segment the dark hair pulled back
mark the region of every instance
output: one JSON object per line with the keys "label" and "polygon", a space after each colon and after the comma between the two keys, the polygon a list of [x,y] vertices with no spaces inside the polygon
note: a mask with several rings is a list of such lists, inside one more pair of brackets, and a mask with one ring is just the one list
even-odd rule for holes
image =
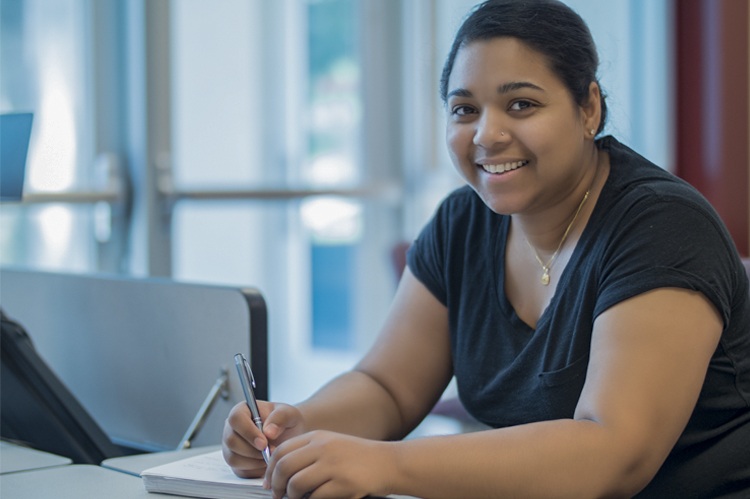
{"label": "dark hair pulled back", "polygon": [[[511,37],[517,39],[546,57],[551,71],[556,74],[568,89],[577,105],[582,106],[588,103],[590,82],[599,84],[596,74],[599,62],[596,47],[590,32],[582,18],[570,8],[557,0],[488,0],[478,6],[463,23],[457,33],[443,70],[440,83],[440,91],[443,102],[447,99],[448,83],[458,50],[465,45],[478,40],[487,40],[500,37]],[[605,98],[600,85],[601,119],[596,134],[600,133],[605,126],[607,114]]]}

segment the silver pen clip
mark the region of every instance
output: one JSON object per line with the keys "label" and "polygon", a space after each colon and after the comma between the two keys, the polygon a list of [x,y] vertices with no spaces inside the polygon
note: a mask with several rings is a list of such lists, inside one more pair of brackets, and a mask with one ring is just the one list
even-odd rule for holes
{"label": "silver pen clip", "polygon": [[256,388],[256,383],[251,369],[248,361],[247,360],[243,355],[242,359],[246,368],[248,373],[249,373],[251,384],[253,388]]}

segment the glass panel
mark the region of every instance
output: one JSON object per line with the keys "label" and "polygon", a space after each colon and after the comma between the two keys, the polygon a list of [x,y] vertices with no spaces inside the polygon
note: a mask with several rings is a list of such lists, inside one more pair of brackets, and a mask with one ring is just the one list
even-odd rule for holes
{"label": "glass panel", "polygon": [[[229,0],[218,6],[197,0],[172,3],[173,161],[177,186],[184,188],[262,186],[284,178],[290,186],[347,188],[366,179],[360,162],[363,106],[360,85],[361,64],[359,33],[360,2],[353,0],[293,0],[278,3]],[[305,398],[329,379],[352,366],[371,343],[390,304],[395,281],[389,258],[395,217],[392,208],[354,199],[324,197],[289,201],[179,202],[173,217],[173,251],[174,275],[177,279],[259,287],[269,305],[270,387],[274,399],[292,402]]]}
{"label": "glass panel", "polygon": [[[358,46],[358,2],[351,0],[310,0],[308,4],[309,42],[309,123],[308,136],[309,144],[305,176],[310,185],[321,187],[356,185],[363,177],[358,161],[360,144],[361,100],[359,80],[361,75]],[[302,219],[313,237],[310,245],[311,257],[312,342],[315,347],[345,350],[354,347],[353,295],[356,284],[355,271],[356,245],[360,240],[362,230],[361,205],[355,202],[330,199],[317,199],[302,204]]]}
{"label": "glass panel", "polygon": [[92,207],[85,205],[48,204],[31,206],[3,205],[0,211],[0,265],[17,265],[26,267],[77,272],[91,271],[96,257],[96,249],[90,232],[93,224]]}
{"label": "glass panel", "polygon": [[312,342],[314,347],[322,348],[347,349],[352,347],[351,335],[353,326],[351,292],[354,287],[354,259],[356,255],[356,247],[352,245],[322,245],[312,244],[311,264],[313,307],[313,335]]}
{"label": "glass panel", "polygon": [[242,0],[223,0],[219,2],[206,2],[202,0],[182,0],[171,3],[172,135],[172,147],[175,182],[179,188],[205,188],[247,186],[263,182],[269,169],[261,165],[261,128],[269,115],[277,111],[276,107],[264,105],[261,85],[260,56],[261,52],[260,31],[260,14],[257,2]]}
{"label": "glass panel", "polygon": [[[91,105],[87,76],[89,62],[87,58],[88,2],[83,0],[4,0],[0,5],[0,112],[34,112],[34,119],[27,163],[24,192],[44,191],[58,192],[85,188],[89,179],[88,169],[92,158],[91,138],[92,124],[88,118]],[[72,207],[60,205],[39,207],[26,207],[2,205],[0,251],[2,263],[70,270],[89,270],[95,266],[89,207]]]}
{"label": "glass panel", "polygon": [[355,346],[352,337],[354,327],[352,295],[356,285],[357,244],[361,242],[363,226],[361,203],[335,198],[317,198],[304,201],[301,208],[302,220],[311,237],[310,243],[311,255],[311,290],[313,317],[312,332],[312,342],[315,347],[341,349],[347,349]]}
{"label": "glass panel", "polygon": [[4,0],[0,11],[2,32],[2,85],[0,92],[2,111],[33,111],[35,115],[27,167],[26,190],[31,191],[64,191],[80,183],[86,175],[81,175],[82,160],[88,160],[84,118],[87,106],[85,99],[85,62],[86,2],[82,0]]}
{"label": "glass panel", "polygon": [[[290,402],[303,400],[332,377],[353,366],[371,342],[388,308],[394,287],[395,278],[388,259],[388,244],[381,233],[373,230],[360,234],[361,243],[329,246],[311,244],[316,236],[306,228],[300,213],[308,213],[299,202],[204,202],[179,202],[173,216],[174,276],[178,280],[256,287],[263,293],[269,309],[270,387],[274,399]],[[358,216],[374,219],[389,218],[393,215],[381,207],[367,207]],[[338,310],[340,298],[347,303],[344,313],[322,314],[320,310],[330,306]],[[310,294],[315,285],[327,291],[321,301],[310,301]],[[347,232],[333,224],[329,227],[332,231]],[[322,334],[312,335],[313,327],[318,327]],[[314,278],[324,268],[324,275]]]}
{"label": "glass panel", "polygon": [[356,184],[362,177],[357,164],[361,115],[361,101],[359,89],[360,67],[358,52],[358,2],[351,0],[310,0],[308,6],[309,38],[309,130],[308,167],[304,170],[308,182],[314,186],[343,186]]}

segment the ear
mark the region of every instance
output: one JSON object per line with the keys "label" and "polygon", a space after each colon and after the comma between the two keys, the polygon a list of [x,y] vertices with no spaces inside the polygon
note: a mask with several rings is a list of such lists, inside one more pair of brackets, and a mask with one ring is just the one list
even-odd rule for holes
{"label": "ear", "polygon": [[[586,139],[593,139],[595,136],[599,126],[601,118],[601,93],[599,85],[596,82],[592,81],[589,86],[589,91],[588,102],[580,107],[581,113],[582,123],[584,127],[584,131]],[[589,133],[594,129],[594,133]]]}

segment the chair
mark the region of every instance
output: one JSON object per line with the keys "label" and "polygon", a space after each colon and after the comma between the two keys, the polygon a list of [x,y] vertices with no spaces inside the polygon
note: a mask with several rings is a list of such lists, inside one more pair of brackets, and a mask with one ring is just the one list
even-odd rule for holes
{"label": "chair", "polygon": [[743,258],[742,261],[743,264],[747,273],[749,278],[750,278],[750,258]]}

